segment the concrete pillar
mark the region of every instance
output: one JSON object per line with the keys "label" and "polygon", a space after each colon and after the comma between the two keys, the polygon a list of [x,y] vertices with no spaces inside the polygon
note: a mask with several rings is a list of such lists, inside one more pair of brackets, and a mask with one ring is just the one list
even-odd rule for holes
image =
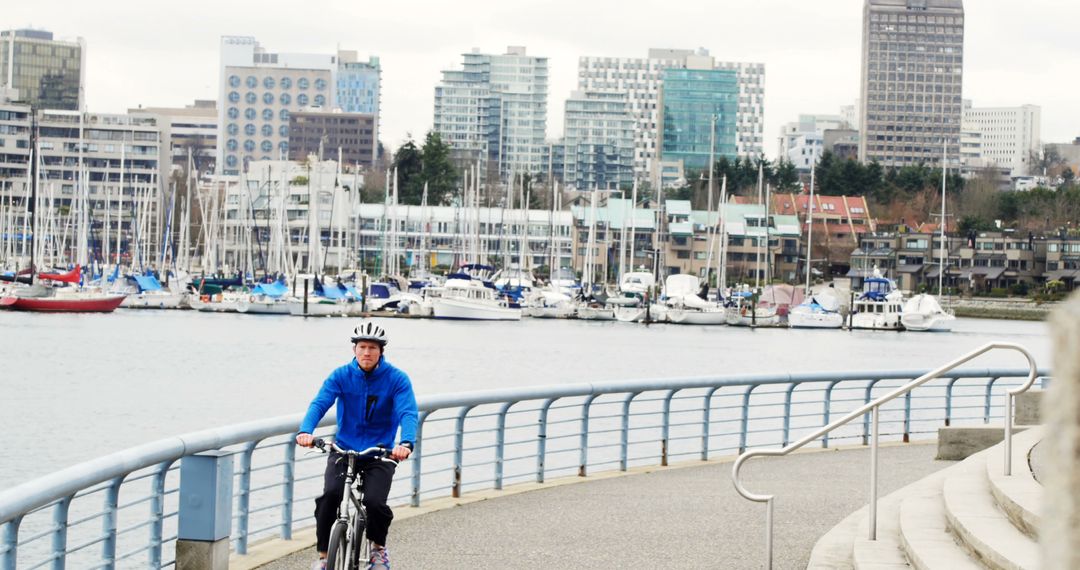
{"label": "concrete pillar", "polygon": [[1043,568],[1050,570],[1069,570],[1080,568],[1080,292],[1076,292],[1067,302],[1052,313],[1050,323],[1054,355],[1053,366],[1053,379],[1043,401],[1043,418],[1046,423],[1046,437],[1040,445],[1048,445],[1044,486],[1044,506],[1043,527],[1039,532],[1043,558]]}
{"label": "concrete pillar", "polygon": [[225,570],[229,567],[230,534],[232,522],[232,502],[233,462],[231,453],[219,451],[211,451],[185,457],[181,460],[178,535],[176,546],[176,569],[181,570]]}

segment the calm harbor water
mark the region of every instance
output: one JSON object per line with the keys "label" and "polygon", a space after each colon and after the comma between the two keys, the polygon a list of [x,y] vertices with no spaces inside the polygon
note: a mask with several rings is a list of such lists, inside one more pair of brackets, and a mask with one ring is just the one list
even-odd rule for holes
{"label": "calm harbor water", "polygon": [[[0,426],[6,442],[0,454],[0,488],[106,453],[179,433],[284,414],[301,414],[329,371],[351,358],[348,336],[356,319],[286,317],[122,310],[110,315],[49,315],[0,312]],[[386,357],[411,375],[418,396],[483,389],[630,379],[754,373],[930,368],[992,340],[1008,340],[1028,346],[1041,366],[1050,366],[1050,343],[1045,323],[958,318],[954,332],[938,334],[690,327],[544,320],[492,323],[398,319],[382,319],[392,339]],[[1020,367],[1025,364],[1020,354],[1002,353],[985,356],[971,365]]]}

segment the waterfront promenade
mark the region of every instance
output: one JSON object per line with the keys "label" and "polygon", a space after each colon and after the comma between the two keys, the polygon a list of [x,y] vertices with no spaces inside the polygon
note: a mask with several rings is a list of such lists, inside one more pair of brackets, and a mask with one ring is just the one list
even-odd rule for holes
{"label": "waterfront promenade", "polygon": [[[760,568],[764,566],[764,505],[748,502],[737,495],[731,481],[731,460],[642,469],[621,475],[603,473],[584,479],[556,480],[542,486],[524,485],[530,492],[491,492],[479,494],[490,499],[470,502],[467,494],[462,505],[417,515],[408,507],[397,507],[390,540],[393,567],[402,569],[451,568],[487,569],[664,567],[669,568]],[[869,450],[860,446],[832,450],[800,452],[786,458],[753,460],[743,468],[748,489],[776,495],[776,568],[805,568],[814,543],[823,534],[869,500]],[[880,451],[881,496],[954,463],[934,460],[937,448],[934,442],[883,445]],[[313,547],[263,566],[269,570],[308,570],[314,557]]]}

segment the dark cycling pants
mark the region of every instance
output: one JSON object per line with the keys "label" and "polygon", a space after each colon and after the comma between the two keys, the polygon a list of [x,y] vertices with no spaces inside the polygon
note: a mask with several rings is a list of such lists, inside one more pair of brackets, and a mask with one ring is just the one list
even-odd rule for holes
{"label": "dark cycling pants", "polygon": [[[395,464],[381,460],[357,461],[357,468],[363,477],[363,502],[368,516],[366,533],[369,540],[385,547],[388,530],[393,518],[393,512],[386,504],[395,470]],[[345,487],[348,461],[337,453],[330,453],[324,476],[324,493],[315,499],[315,514],[317,526],[317,551],[327,552],[331,529],[337,517]]]}

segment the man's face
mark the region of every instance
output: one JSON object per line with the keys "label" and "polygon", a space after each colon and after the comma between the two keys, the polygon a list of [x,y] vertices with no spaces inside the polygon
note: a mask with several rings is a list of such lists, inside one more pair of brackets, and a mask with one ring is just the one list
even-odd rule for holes
{"label": "man's face", "polygon": [[354,353],[357,359],[359,366],[366,371],[370,371],[376,366],[381,355],[381,348],[379,344],[371,341],[360,341],[354,344]]}

